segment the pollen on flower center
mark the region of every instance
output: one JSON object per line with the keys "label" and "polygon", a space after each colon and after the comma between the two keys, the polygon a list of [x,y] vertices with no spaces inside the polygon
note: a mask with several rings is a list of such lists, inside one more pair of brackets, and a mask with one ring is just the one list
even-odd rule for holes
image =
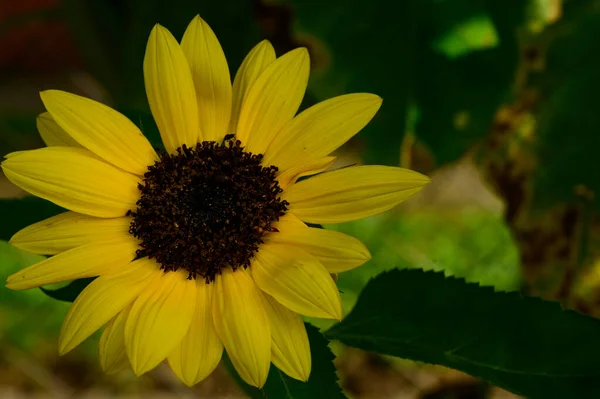
{"label": "pollen on flower center", "polygon": [[183,268],[189,272],[189,278],[204,277],[208,283],[225,267],[249,267],[251,259],[261,243],[263,234],[273,229],[271,225],[285,213],[288,203],[278,197],[282,191],[275,177],[277,170],[275,166],[266,167],[261,165],[262,156],[245,152],[239,141],[227,137],[222,144],[214,142],[202,142],[191,148],[184,146],[178,148],[176,154],[161,154],[160,160],[148,168],[142,184],[137,185],[142,194],[136,204],[138,209],[127,212],[133,216],[129,232],[141,241],[137,255],[155,259],[166,273]]}

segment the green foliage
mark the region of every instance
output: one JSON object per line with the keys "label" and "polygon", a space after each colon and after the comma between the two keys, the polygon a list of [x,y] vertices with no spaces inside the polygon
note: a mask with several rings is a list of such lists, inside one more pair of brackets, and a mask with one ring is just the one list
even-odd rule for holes
{"label": "green foliage", "polygon": [[434,42],[434,46],[437,51],[451,58],[455,58],[469,53],[476,50],[496,47],[498,43],[498,38],[491,19],[485,15],[479,15],[471,18],[460,24]]}
{"label": "green foliage", "polygon": [[[306,0],[279,1],[291,5],[296,24],[297,43],[312,48],[314,69],[309,90],[316,98],[321,99],[348,92],[372,92],[382,96],[384,100],[383,106],[375,119],[359,134],[366,147],[364,157],[367,163],[381,163],[394,165],[399,162],[401,141],[409,121],[408,114],[413,103],[419,109],[421,117],[415,127],[417,136],[430,147],[439,163],[449,162],[458,158],[478,140],[485,137],[495,111],[508,94],[518,59],[516,29],[523,21],[526,2],[513,0],[499,7],[495,2],[458,0],[450,1],[412,1],[390,2],[381,0],[368,3],[339,0],[322,3]],[[473,49],[495,47],[472,53]],[[465,39],[466,35],[481,37]],[[454,59],[457,55],[467,53],[461,57]]]}
{"label": "green foliage", "polygon": [[71,282],[67,285],[63,287],[55,289],[45,289],[44,287],[40,287],[43,292],[50,297],[54,299],[66,302],[73,302],[85,287],[91,283],[95,278],[84,278],[82,279],[78,279]]}
{"label": "green foliage", "polygon": [[424,212],[408,215],[395,222],[396,230],[389,239],[387,249],[390,253],[394,248],[403,248],[396,251],[402,263],[427,270],[444,271],[449,275],[465,278],[467,281],[492,286],[497,290],[510,291],[518,290],[520,284],[519,255],[510,233],[499,216],[487,212],[462,210],[449,214]]}
{"label": "green foliage", "polygon": [[[381,2],[369,2],[338,0],[318,3],[308,0],[289,0],[296,23],[295,27],[303,40],[297,44],[306,45],[313,50],[313,58],[314,71],[311,77],[310,91],[319,100],[341,94],[355,92],[369,92],[376,93],[384,98],[384,103],[376,119],[364,129],[360,136],[365,142],[368,149],[366,161],[373,161],[376,153],[378,163],[397,164],[399,159],[400,144],[403,137],[407,111],[412,93],[412,76],[415,68],[413,56],[415,43],[417,13],[412,0],[384,4],[393,6],[391,10]],[[404,22],[399,23],[397,15],[403,15]],[[393,43],[394,48],[391,52],[390,43]]]}
{"label": "green foliage", "polygon": [[[466,1],[450,1],[442,2],[438,12],[442,13],[452,6],[464,10],[469,10],[476,15],[476,19],[456,19],[463,23],[491,20],[498,40],[494,47],[468,53],[457,58],[453,58],[453,53],[439,53],[427,50],[425,46],[420,46],[421,66],[417,71],[417,79],[420,83],[416,92],[416,102],[420,110],[420,117],[415,127],[417,138],[426,144],[433,154],[438,165],[454,161],[486,137],[491,126],[495,112],[501,104],[510,99],[512,92],[512,83],[518,66],[519,54],[517,39],[518,28],[524,23],[526,1],[512,0],[506,2]],[[441,36],[442,40],[450,40],[457,35],[457,31],[451,31]]]}
{"label": "green foliage", "polygon": [[254,399],[272,398],[277,399],[312,399],[319,398],[338,399],[345,398],[337,381],[336,370],[333,362],[334,356],[328,346],[328,342],[316,328],[309,324],[305,323],[310,343],[312,359],[312,370],[308,382],[302,382],[289,377],[272,364],[265,386],[260,390],[246,384],[236,372],[228,357],[225,357],[225,365],[247,395]]}
{"label": "green foliage", "polygon": [[235,72],[246,54],[259,40],[257,24],[249,17],[252,13],[252,3],[248,1],[226,0],[217,2],[185,0],[177,1],[176,5],[160,0],[133,0],[125,2],[112,2],[85,0],[65,0],[64,10],[87,66],[109,91],[118,108],[124,108],[138,112],[148,110],[144,87],[142,68],[147,39],[153,26],[158,23],[168,28],[179,41],[186,27],[195,15],[200,14],[210,25],[217,35],[227,57],[231,73]]}
{"label": "green foliage", "polygon": [[600,181],[597,176],[597,160],[595,156],[596,149],[600,147],[600,115],[598,111],[597,98],[600,87],[600,54],[597,50],[600,31],[600,10],[598,1],[570,1],[565,4],[564,17],[555,25],[550,27],[531,47],[544,60],[545,67],[536,73],[532,73],[531,84],[539,93],[539,102],[536,107],[537,125],[535,140],[532,145],[537,161],[537,167],[534,174],[534,198],[538,207],[545,208],[559,202],[572,202],[575,198],[575,185],[584,185],[596,192],[600,191]]}
{"label": "green foliage", "polygon": [[64,209],[48,201],[35,197],[26,197],[18,199],[0,199],[0,232],[0,240],[8,240],[19,230],[29,225],[55,215],[65,210]]}
{"label": "green foliage", "polygon": [[[32,254],[28,252],[20,250],[5,241],[0,240],[0,281],[4,282],[9,275],[46,258],[44,256]],[[21,293],[8,290],[3,287],[0,291],[0,302],[3,302],[9,299],[13,299]],[[25,298],[32,298],[34,302],[38,299],[43,299],[44,295],[39,292],[27,291]]]}
{"label": "green foliage", "polygon": [[121,109],[120,112],[127,117],[134,123],[135,123],[145,136],[150,142],[154,148],[159,148],[164,150],[164,146],[157,125],[149,111],[139,110],[135,110]]}
{"label": "green foliage", "polygon": [[328,229],[340,231],[358,238],[367,245],[373,257],[371,261],[357,269],[340,274],[338,284],[345,300],[345,309],[350,310],[354,304],[359,293],[371,278],[384,271],[396,268],[422,268],[427,270],[444,271],[449,275],[465,278],[469,281],[492,286],[499,290],[518,290],[520,283],[519,260],[517,250],[508,230],[499,217],[484,211],[466,211],[449,213],[420,211],[391,218],[384,215],[337,225],[326,225]]}
{"label": "green foliage", "polygon": [[[422,83],[416,96],[420,112],[420,117],[415,127],[417,138],[426,144],[433,153],[436,163],[443,164],[457,160],[475,144],[486,137],[498,106],[507,99],[509,84],[513,76],[516,65],[516,56],[507,59],[500,47],[478,51],[453,60],[441,54],[429,53],[423,56],[428,58],[420,70]],[[505,64],[512,61],[509,65]]]}
{"label": "green foliage", "polygon": [[2,285],[0,289],[0,345],[11,345],[28,350],[33,348],[41,340],[48,336],[54,340],[67,307],[55,301],[51,301],[42,291],[36,289],[21,291],[14,291],[4,288],[4,282],[9,275],[44,259],[43,256],[31,254],[16,248],[4,241],[0,241],[0,281]]}
{"label": "green foliage", "polygon": [[600,375],[600,346],[595,343],[600,332],[600,321],[571,311],[565,311],[558,304],[513,293],[494,292],[492,288],[469,284],[459,279],[446,277],[441,273],[412,270],[394,270],[380,275],[371,281],[361,294],[356,306],[344,320],[327,331],[326,338],[339,340],[346,344],[366,350],[446,366],[463,371],[529,398],[571,398],[596,397],[600,395],[597,379]]}
{"label": "green foliage", "polygon": [[[467,281],[492,286],[497,290],[512,291],[518,290],[521,283],[518,252],[507,228],[499,217],[486,211],[465,210],[458,212],[443,212],[424,211],[405,213],[398,216],[379,215],[374,217],[336,225],[326,225],[327,229],[339,231],[357,238],[367,246],[373,258],[361,267],[339,274],[337,284],[340,289],[344,313],[348,313],[354,306],[361,291],[372,278],[385,271],[400,268],[414,268],[438,271],[444,271],[447,275],[465,278]],[[330,320],[309,319],[311,323],[321,328],[328,328],[334,323]]]}
{"label": "green foliage", "polygon": [[41,147],[43,143],[37,132],[36,123],[36,114],[13,115],[9,115],[0,116],[0,148],[0,159],[10,152],[21,150],[28,147]]}

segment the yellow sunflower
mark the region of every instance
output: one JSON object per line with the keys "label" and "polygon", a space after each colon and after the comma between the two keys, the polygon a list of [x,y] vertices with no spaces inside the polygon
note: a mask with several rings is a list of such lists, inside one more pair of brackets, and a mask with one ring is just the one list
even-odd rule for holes
{"label": "yellow sunflower", "polygon": [[[296,115],[309,78],[309,57],[306,49],[295,49],[276,59],[272,45],[264,40],[248,53],[232,83],[226,59],[213,30],[199,17],[193,19],[179,44],[169,31],[157,24],[150,34],[143,67],[147,97],[167,152],[156,152],[137,127],[119,112],[92,100],[55,90],[40,93],[47,112],[39,116],[38,128],[48,147],[9,154],[1,165],[6,176],[20,188],[70,210],[22,229],[11,240],[12,245],[32,252],[52,256],[7,278],[7,288],[21,290],[87,277],[99,276],[76,298],[65,319],[59,338],[60,354],[66,354],[104,325],[99,347],[101,365],[107,373],[130,367],[139,376],[166,360],[176,375],[189,386],[198,383],[214,371],[225,348],[244,381],[260,388],[265,383],[271,362],[294,379],[307,380],[311,369],[310,347],[301,316],[341,319],[342,311],[339,293],[331,275],[354,268],[371,259],[368,250],[354,237],[306,225],[345,222],[384,212],[419,191],[428,181],[426,176],[399,167],[359,166],[323,172],[333,164],[331,153],[364,127],[380,108],[381,98],[371,94],[348,94],[322,102]],[[298,182],[299,177],[316,175]]]}

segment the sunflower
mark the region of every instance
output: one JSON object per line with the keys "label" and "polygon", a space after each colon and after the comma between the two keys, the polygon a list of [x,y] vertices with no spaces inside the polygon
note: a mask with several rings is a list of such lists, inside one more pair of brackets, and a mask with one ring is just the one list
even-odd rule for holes
{"label": "sunflower", "polygon": [[226,58],[212,30],[198,15],[189,25],[180,43],[162,26],[156,24],[149,37],[143,67],[147,98],[166,151],[155,150],[136,126],[122,114],[96,101],[53,89],[40,94],[47,112],[38,116],[38,129],[48,147],[8,154],[1,167],[9,180],[28,192],[66,208],[66,212],[24,228],[10,239],[17,248],[52,256],[7,278],[7,288],[21,290],[87,277],[97,277],[76,297],[65,318],[59,337],[60,354],[66,354],[104,325],[98,349],[102,368],[109,374],[129,367],[139,376],[165,361],[185,384],[192,386],[211,374],[226,349],[236,370],[247,383],[260,387],[265,383],[271,362],[293,379],[308,380],[311,368],[310,346],[301,316],[342,319],[340,296],[332,275],[361,265],[371,258],[365,246],[353,237],[309,225],[346,222],[384,212],[419,191],[429,179],[408,169],[380,166],[357,166],[328,171],[335,159],[331,154],[372,120],[382,101],[373,94],[346,94],[320,103],[296,115],[309,77],[309,55],[303,47],[277,58],[269,41],[260,42],[245,58],[232,84]]}

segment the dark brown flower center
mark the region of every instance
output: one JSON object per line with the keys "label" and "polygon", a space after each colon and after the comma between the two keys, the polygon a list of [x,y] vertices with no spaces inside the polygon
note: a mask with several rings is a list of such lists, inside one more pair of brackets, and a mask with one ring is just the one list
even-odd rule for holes
{"label": "dark brown flower center", "polygon": [[214,142],[201,142],[193,148],[179,147],[176,154],[161,153],[159,161],[149,167],[142,184],[137,185],[142,194],[136,204],[138,209],[127,212],[133,216],[129,232],[141,241],[141,248],[136,255],[140,257],[147,256],[157,261],[165,272],[177,270],[183,268],[189,272],[189,278],[204,277],[208,283],[225,267],[249,267],[251,259],[261,243],[264,232],[273,230],[272,225],[286,212],[288,203],[278,197],[282,191],[275,177],[277,170],[275,166],[261,166],[262,155],[254,155],[245,151],[240,142],[228,136],[222,144]]}

